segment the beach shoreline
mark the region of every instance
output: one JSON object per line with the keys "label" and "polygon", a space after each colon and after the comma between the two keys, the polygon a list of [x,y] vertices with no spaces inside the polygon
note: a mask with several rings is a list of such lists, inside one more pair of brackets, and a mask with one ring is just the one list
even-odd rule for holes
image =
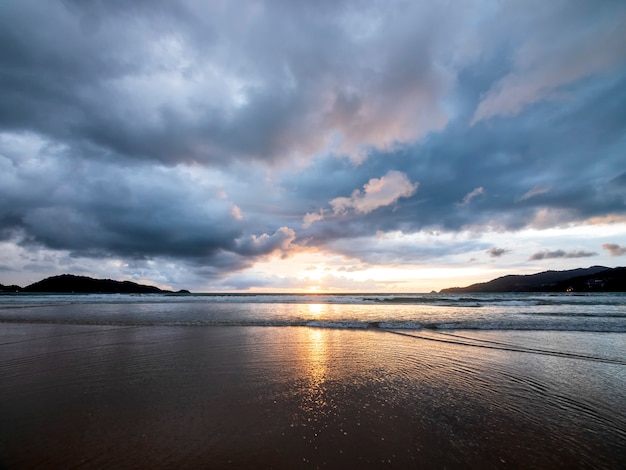
{"label": "beach shoreline", "polygon": [[[620,355],[622,335],[561,332],[471,332],[464,344],[437,341],[437,332],[416,332],[414,337],[373,330],[349,330],[302,327],[245,327],[121,326],[3,323],[0,332],[1,373],[0,463],[7,468],[115,467],[120,468],[344,468],[349,465],[365,468],[401,468],[425,466],[432,468],[619,468],[625,460],[626,414],[622,408],[626,386],[626,366],[594,359]],[[486,349],[470,344],[488,341],[537,349],[549,339],[553,348],[592,358],[563,357],[500,349]],[[599,356],[597,343],[606,345]]]}

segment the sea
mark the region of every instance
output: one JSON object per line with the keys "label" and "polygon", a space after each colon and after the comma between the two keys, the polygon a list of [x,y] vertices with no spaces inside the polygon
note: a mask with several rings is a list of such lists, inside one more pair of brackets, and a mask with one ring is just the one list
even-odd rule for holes
{"label": "sea", "polygon": [[362,329],[377,328],[399,330],[508,330],[603,332],[626,333],[626,293],[560,293],[430,294],[146,294],[28,294],[20,293],[0,295],[0,322],[120,325],[221,326],[270,326],[275,327],[304,326],[323,328]]}
{"label": "sea", "polygon": [[69,468],[85,461],[98,468],[195,468],[204,466],[250,468],[332,467],[389,468],[624,468],[626,454],[626,293],[380,294],[184,294],[22,294],[0,294],[0,417],[0,468]]}

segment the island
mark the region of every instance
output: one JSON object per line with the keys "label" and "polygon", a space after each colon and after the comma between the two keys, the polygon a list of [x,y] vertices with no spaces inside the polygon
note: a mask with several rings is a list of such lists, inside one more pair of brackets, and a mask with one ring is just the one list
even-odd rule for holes
{"label": "island", "polygon": [[588,268],[583,268],[561,271],[546,271],[530,275],[509,275],[497,278],[488,282],[473,284],[466,287],[455,287],[443,289],[440,293],[494,293],[517,292],[626,292],[626,267],[609,268],[604,266],[593,266]]}
{"label": "island", "polygon": [[173,291],[165,290],[152,286],[144,285],[128,281],[117,281],[109,279],[96,279],[84,276],[80,276],[68,274],[62,274],[64,275],[52,276],[23,288],[16,285],[4,286],[0,283],[0,292],[5,293],[66,293],[95,294],[189,294],[190,292],[186,290]]}

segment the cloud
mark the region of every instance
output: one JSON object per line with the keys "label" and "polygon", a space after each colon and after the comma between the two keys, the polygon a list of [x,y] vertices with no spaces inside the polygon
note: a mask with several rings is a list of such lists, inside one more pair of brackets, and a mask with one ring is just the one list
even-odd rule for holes
{"label": "cloud", "polygon": [[463,200],[459,203],[457,205],[461,207],[467,206],[472,200],[481,195],[485,195],[485,191],[483,187],[482,186],[476,188],[464,196]]}
{"label": "cloud", "polygon": [[233,205],[231,211],[231,213],[234,219],[240,221],[244,220],[241,210],[237,205]]}
{"label": "cloud", "polygon": [[363,191],[355,190],[349,198],[345,197],[339,197],[331,200],[329,203],[333,209],[334,214],[340,214],[352,209],[357,213],[362,214],[367,214],[379,208],[391,205],[398,201],[398,199],[408,197],[414,194],[418,187],[419,183],[412,183],[404,173],[393,170],[380,178],[372,178],[364,186]]}
{"label": "cloud", "polygon": [[[405,173],[393,170],[379,178],[372,178],[363,186],[363,190],[355,189],[350,197],[338,197],[328,201],[335,216],[343,214],[351,210],[358,214],[367,214],[372,212],[379,208],[388,206],[397,202],[401,198],[411,197],[417,190],[419,183],[410,181]],[[303,227],[308,228],[312,223],[325,219],[325,211],[321,210],[316,213],[308,213],[304,216],[303,223]]]}
{"label": "cloud", "polygon": [[297,288],[301,287],[301,283],[298,279],[289,277],[284,277],[253,272],[236,273],[223,279],[218,280],[209,286],[212,291],[229,291],[233,290],[242,291],[258,288],[271,289],[275,291],[279,291]]}
{"label": "cloud", "polygon": [[0,120],[7,128],[38,133],[62,141],[76,149],[94,148],[117,157],[174,164],[184,162],[228,165],[232,160],[270,162],[307,159],[318,153],[335,152],[362,161],[372,149],[392,149],[402,143],[412,143],[432,131],[442,130],[449,120],[443,98],[454,85],[455,73],[446,56],[461,50],[466,35],[471,35],[464,14],[472,15],[472,2],[451,14],[442,6],[398,3],[392,8],[352,1],[329,3],[313,8],[282,1],[261,3],[242,0],[232,10],[215,3],[182,0],[175,3],[161,2],[124,4],[51,1],[42,6],[30,1],[5,4],[0,21],[0,44],[4,44]]}
{"label": "cloud", "polygon": [[485,241],[473,239],[466,240],[456,239],[451,235],[406,234],[399,232],[388,232],[379,236],[367,236],[353,237],[335,240],[326,244],[326,248],[333,252],[342,254],[352,260],[357,260],[362,264],[385,266],[391,265],[400,266],[434,262],[439,265],[446,258],[452,258],[460,256],[466,259],[468,253],[485,250],[488,245]]}
{"label": "cloud", "polygon": [[324,220],[324,212],[325,211],[321,210],[319,212],[315,213],[307,213],[303,218],[303,225],[302,223],[303,228],[307,228],[309,227],[314,223],[319,221]]}
{"label": "cloud", "polygon": [[626,247],[623,247],[617,244],[611,243],[607,243],[602,245],[602,248],[606,250],[610,253],[611,256],[621,256],[625,254],[626,254]]}
{"label": "cloud", "polygon": [[[582,2],[570,11],[564,14],[559,3],[555,2],[543,9],[542,15],[536,15],[533,7],[511,4],[511,17],[515,17],[521,27],[532,28],[536,31],[517,50],[513,57],[513,69],[490,87],[488,91],[483,95],[472,120],[472,124],[497,116],[513,116],[534,103],[548,99],[565,99],[557,93],[569,84],[595,74],[604,73],[623,64],[626,57],[624,45],[626,41],[626,31],[620,26],[623,16],[608,5],[600,11],[596,11],[595,21],[589,21],[585,14],[589,14],[594,7],[592,3]],[[551,23],[559,25],[562,29],[557,34],[547,26]],[[564,35],[568,37],[567,41],[562,40]]]}
{"label": "cloud", "polygon": [[[244,220],[242,209],[231,202],[228,195],[234,195],[244,207],[268,193],[273,183],[261,184],[253,170],[234,177],[221,171],[199,168],[154,166],[143,164],[130,167],[109,165],[105,162],[72,160],[71,165],[63,159],[62,149],[32,136],[9,136],[0,134],[0,178],[0,219],[2,223],[0,239],[35,252],[43,248],[63,253],[62,257],[51,257],[51,261],[37,260],[38,266],[52,266],[54,262],[64,271],[96,272],[97,266],[88,259],[95,259],[101,265],[107,259],[122,259],[126,265],[152,273],[155,278],[163,275],[153,268],[139,267],[138,262],[155,262],[168,267],[173,277],[183,265],[192,272],[199,272],[201,266],[208,266],[201,273],[204,279],[218,277],[250,267],[259,258],[288,248],[296,233],[282,224],[267,227],[260,223],[257,213]],[[61,260],[66,258],[75,260],[82,259],[83,267]],[[16,265],[25,266],[29,264],[16,259]],[[114,271],[125,272],[120,267]],[[46,273],[54,270],[46,267]]]}
{"label": "cloud", "polygon": [[567,252],[563,250],[559,249],[553,251],[545,250],[537,252],[530,256],[529,260],[534,261],[548,259],[555,259],[564,258],[568,259],[575,258],[580,258],[597,256],[597,253],[589,251],[582,250],[572,251]]}
{"label": "cloud", "polygon": [[494,247],[486,251],[491,256],[489,257],[498,258],[507,253],[511,251],[512,250],[501,248]]}
{"label": "cloud", "polygon": [[265,255],[279,251],[284,252],[288,250],[291,243],[295,238],[295,231],[287,227],[280,227],[274,234],[270,235],[265,233],[258,237],[254,235],[235,240],[235,252],[239,254],[248,256],[252,255],[256,256]]}
{"label": "cloud", "polygon": [[544,194],[550,191],[550,188],[542,186],[535,186],[529,190],[521,196],[517,198],[516,199],[517,202],[526,200],[532,198],[541,194]]}

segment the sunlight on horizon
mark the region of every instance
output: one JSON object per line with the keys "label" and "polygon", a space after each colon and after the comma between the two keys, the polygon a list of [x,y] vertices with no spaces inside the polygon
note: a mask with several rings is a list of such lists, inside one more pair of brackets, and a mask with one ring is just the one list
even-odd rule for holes
{"label": "sunlight on horizon", "polygon": [[[417,256],[414,264],[402,263],[375,264],[329,251],[298,248],[288,257],[273,256],[255,264],[254,270],[260,278],[271,277],[276,281],[274,285],[249,288],[249,292],[263,293],[276,292],[314,294],[353,292],[426,293],[452,287],[461,287],[480,282],[485,282],[509,274],[531,274],[548,270],[563,270],[594,265],[617,266],[616,259],[604,251],[601,244],[608,238],[618,239],[626,235],[626,223],[600,224],[594,225],[574,225],[543,230],[537,229],[528,229],[513,233],[488,232],[483,234],[476,234],[468,231],[460,234],[435,233],[404,234],[400,232],[381,233],[375,238],[382,253],[399,249],[411,249],[436,242],[442,246],[440,255],[437,259],[431,254],[421,259]],[[531,255],[553,246],[554,241],[558,240],[559,246],[574,251],[584,248],[579,243],[581,236],[590,241],[597,240],[593,257],[532,260]],[[467,242],[469,248],[462,252],[447,249],[447,243]],[[493,256],[489,250],[496,247],[503,249],[501,255]],[[369,243],[364,239],[363,244]]]}

